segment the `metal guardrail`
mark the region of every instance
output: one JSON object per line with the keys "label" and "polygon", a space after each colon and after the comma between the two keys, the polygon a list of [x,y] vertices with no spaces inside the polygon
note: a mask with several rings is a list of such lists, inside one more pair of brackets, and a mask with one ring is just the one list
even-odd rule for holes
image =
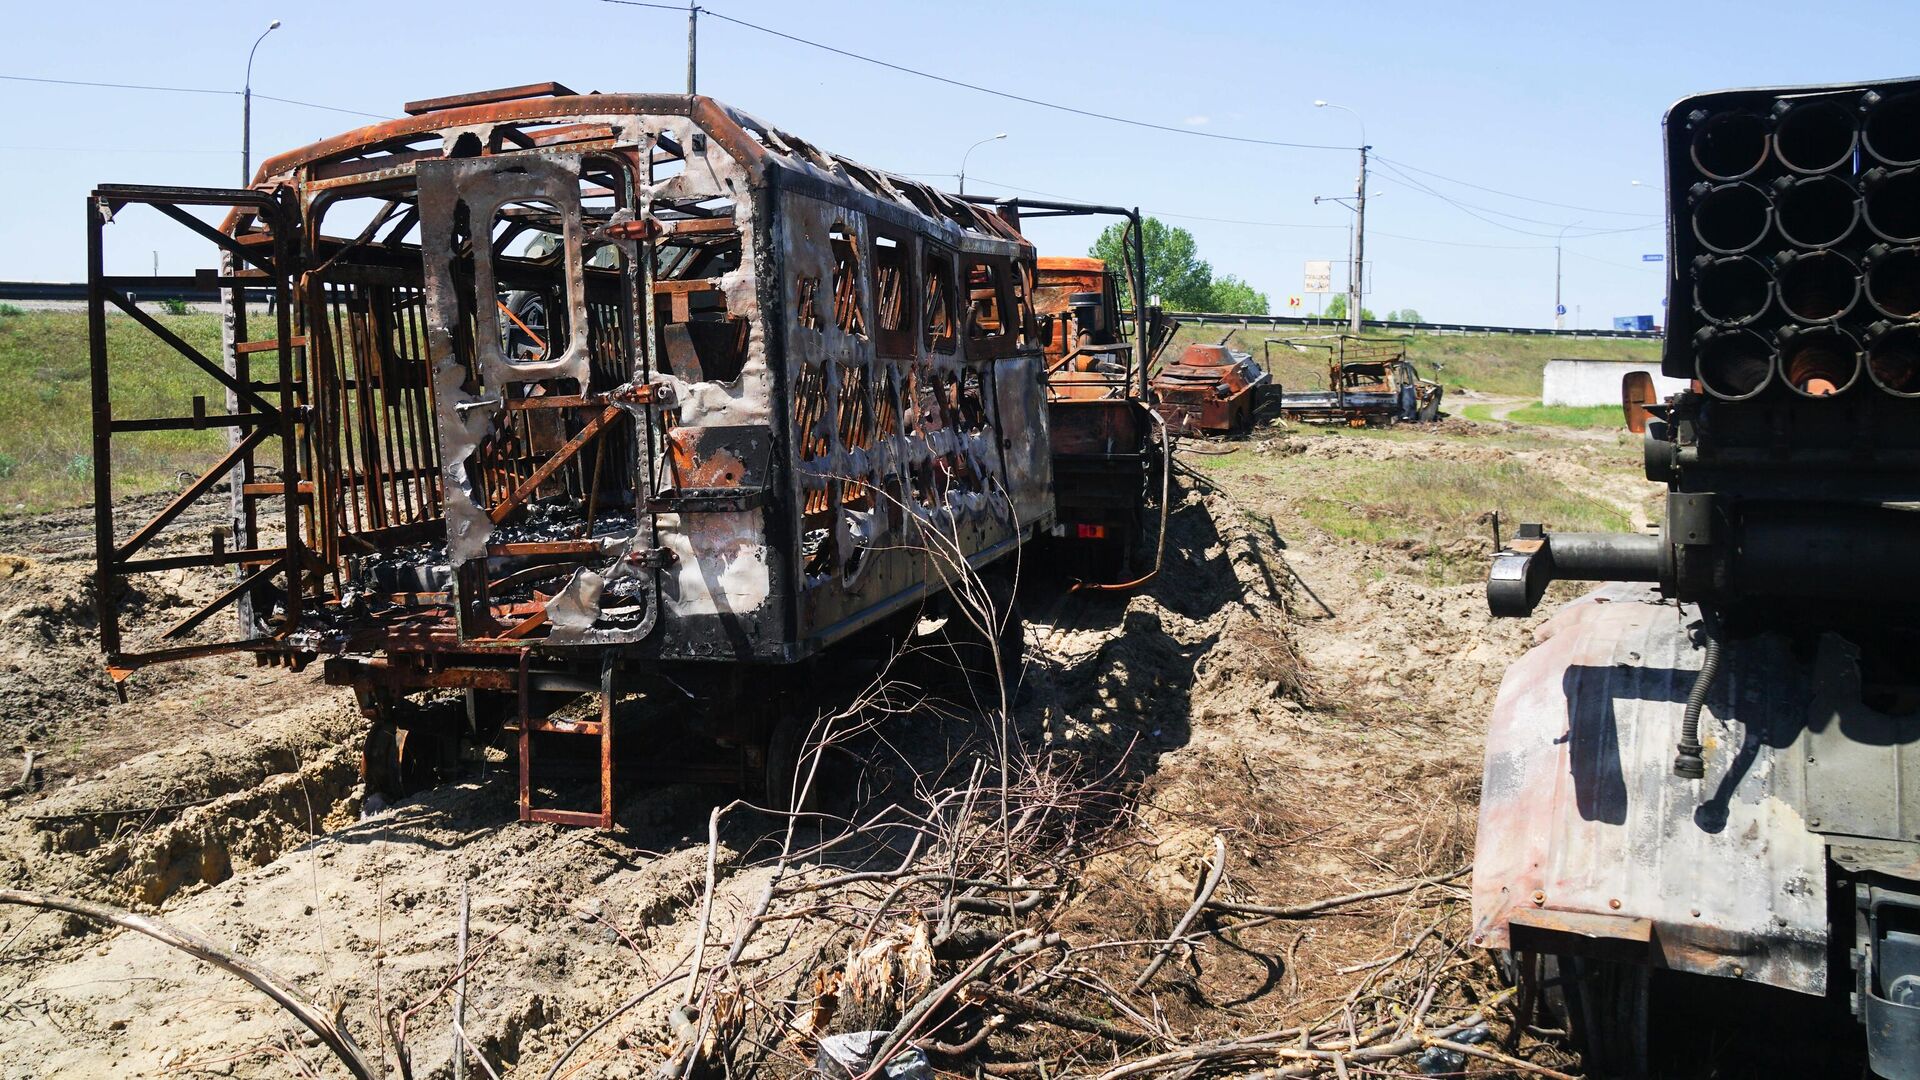
{"label": "metal guardrail", "polygon": [[[11,300],[85,303],[87,296],[86,283],[14,281],[0,281],[0,300]],[[212,303],[220,301],[220,291],[217,287],[185,288],[157,285],[151,288],[131,287],[122,291],[135,302],[156,302],[171,300],[199,303]],[[267,289],[247,289],[249,303],[266,304],[271,291]]]}
{"label": "metal guardrail", "polygon": [[[1570,338],[1608,338],[1661,340],[1663,331],[1596,329],[1575,330],[1466,324],[1368,320],[1363,323],[1364,328],[1372,330],[1395,330],[1428,333],[1494,334]],[[1167,312],[1168,316],[1185,323],[1232,325],[1286,326],[1343,330],[1349,325],[1345,319],[1266,315],[1240,315],[1213,313]]]}
{"label": "metal guardrail", "polygon": [[[1466,324],[1370,320],[1362,324],[1367,329],[1435,333],[1490,334],[1571,338],[1608,338],[1660,340],[1664,332],[1599,329],[1575,330]],[[1266,315],[1237,315],[1213,313],[1167,312],[1169,316],[1190,324],[1287,326],[1339,330],[1349,325],[1344,319]],[[85,302],[87,295],[85,283],[0,281],[0,300],[55,301]],[[145,291],[136,287],[126,291],[138,303],[177,299],[192,302],[216,302],[220,297],[216,288],[199,289],[157,288]],[[268,290],[249,290],[249,302],[266,303]],[[1132,312],[1122,313],[1130,320]]]}

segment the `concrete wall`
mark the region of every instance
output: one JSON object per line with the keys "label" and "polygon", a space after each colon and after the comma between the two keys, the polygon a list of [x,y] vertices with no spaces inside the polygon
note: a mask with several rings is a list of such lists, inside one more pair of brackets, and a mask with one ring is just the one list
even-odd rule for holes
{"label": "concrete wall", "polygon": [[1646,363],[1623,361],[1577,359],[1551,359],[1546,364],[1542,378],[1541,402],[1548,405],[1592,406],[1620,404],[1623,375],[1635,371],[1644,371],[1652,375],[1658,398],[1662,399],[1687,387],[1688,381],[1660,375],[1658,362]]}

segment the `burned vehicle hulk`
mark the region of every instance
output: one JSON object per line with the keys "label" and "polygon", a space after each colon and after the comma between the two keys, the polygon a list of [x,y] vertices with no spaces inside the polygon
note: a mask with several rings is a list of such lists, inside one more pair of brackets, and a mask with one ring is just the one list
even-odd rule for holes
{"label": "burned vehicle hulk", "polygon": [[1406,348],[1400,342],[1341,337],[1337,346],[1329,348],[1328,390],[1284,393],[1279,400],[1281,418],[1313,423],[1332,423],[1359,426],[1390,426],[1399,422],[1432,422],[1438,419],[1443,390],[1438,382],[1420,378],[1413,364],[1406,359]]}
{"label": "burned vehicle hulk", "polygon": [[[115,679],[153,663],[240,650],[295,667],[323,658],[328,682],[351,686],[375,724],[367,746],[370,784],[445,757],[458,741],[518,738],[521,819],[608,826],[613,818],[614,701],[638,695],[644,716],[673,714],[727,750],[720,773],[759,775],[780,800],[814,713],[782,698],[861,643],[908,633],[922,607],[970,568],[990,578],[1054,513],[1032,246],[1002,218],[918,183],[846,160],[710,98],[673,94],[582,94],[543,84],[409,104],[404,118],[352,131],[267,160],[247,190],[102,186],[87,199],[101,634]],[[104,255],[110,222],[147,207],[217,246],[223,268],[188,280],[224,289],[226,336],[210,358],[132,302]],[[231,431],[230,450],[130,535],[119,526],[112,463],[146,433],[214,427]],[[205,375],[209,391],[170,417],[123,417],[114,411],[117,347],[105,330],[109,304],[157,336]],[[228,574],[218,596],[171,625],[122,600],[132,577],[209,566]],[[599,798],[583,809],[540,806],[535,748],[598,763]],[[167,528],[223,484],[226,524],[194,543]],[[464,692],[465,711],[408,706],[408,694]],[[1018,661],[1018,622],[1004,618],[999,635]],[[273,302],[265,318],[247,296],[264,290]],[[652,754],[660,733],[634,731]]]}
{"label": "burned vehicle hulk", "polygon": [[[1094,577],[1130,578],[1148,530],[1147,509],[1155,491],[1163,488],[1172,444],[1158,414],[1149,406],[1145,372],[1176,327],[1154,306],[1133,312],[1132,340],[1127,339],[1114,272],[1099,258],[1040,257],[1035,305],[1040,320],[1048,374],[1048,405],[1056,515],[1051,535],[1058,544],[1090,551]],[[1136,212],[1128,211],[1129,238],[1140,236]],[[1139,276],[1140,253],[1135,251],[1134,276]],[[1138,296],[1144,284],[1136,279],[1132,292]]]}
{"label": "burned vehicle hulk", "polygon": [[1243,436],[1251,429],[1262,400],[1272,385],[1272,375],[1254,362],[1250,354],[1230,348],[1224,340],[1217,344],[1198,343],[1187,346],[1178,358],[1154,371],[1151,381],[1155,409],[1174,435]]}
{"label": "burned vehicle hulk", "polygon": [[[1745,995],[1713,1021],[1793,1014],[1775,1026],[1802,1034],[1816,1021],[1864,1027],[1867,1063],[1881,1077],[1920,1078],[1920,611],[1920,265],[1920,81],[1710,93],[1681,100],[1666,116],[1670,317],[1661,369],[1691,388],[1655,403],[1649,380],[1628,378],[1628,426],[1644,431],[1646,476],[1668,486],[1660,530],[1646,535],[1573,534],[1528,527],[1494,561],[1487,592],[1496,615],[1528,614],[1552,580],[1617,582],[1560,610],[1537,634],[1541,643],[1507,672],[1490,725],[1473,886],[1475,941],[1511,953],[1542,993],[1562,1001],[1597,1075],[1657,1073],[1662,993]],[[1845,1055],[1796,1033],[1816,1061],[1782,1058],[1759,1067],[1775,1074],[1829,1074]],[[1705,1037],[1697,1027],[1680,1034],[1685,1044],[1741,1044]]]}

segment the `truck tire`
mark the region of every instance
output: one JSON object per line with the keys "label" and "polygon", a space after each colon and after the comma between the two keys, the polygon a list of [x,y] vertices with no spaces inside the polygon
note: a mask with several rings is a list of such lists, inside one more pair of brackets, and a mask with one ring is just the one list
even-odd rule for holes
{"label": "truck tire", "polygon": [[1648,993],[1651,971],[1642,965],[1561,955],[1511,952],[1501,954],[1502,966],[1532,994],[1539,1007],[1566,1029],[1590,1080],[1635,1080],[1649,1075],[1648,1034]]}

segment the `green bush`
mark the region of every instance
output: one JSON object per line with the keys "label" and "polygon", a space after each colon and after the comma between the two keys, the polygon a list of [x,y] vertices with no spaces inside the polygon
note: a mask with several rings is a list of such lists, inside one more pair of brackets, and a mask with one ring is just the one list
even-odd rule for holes
{"label": "green bush", "polygon": [[17,305],[9,303],[0,303],[0,318],[24,315],[26,310]]}
{"label": "green bush", "polygon": [[195,309],[185,300],[178,298],[167,298],[159,302],[165,314],[176,316],[183,316],[193,314]]}

